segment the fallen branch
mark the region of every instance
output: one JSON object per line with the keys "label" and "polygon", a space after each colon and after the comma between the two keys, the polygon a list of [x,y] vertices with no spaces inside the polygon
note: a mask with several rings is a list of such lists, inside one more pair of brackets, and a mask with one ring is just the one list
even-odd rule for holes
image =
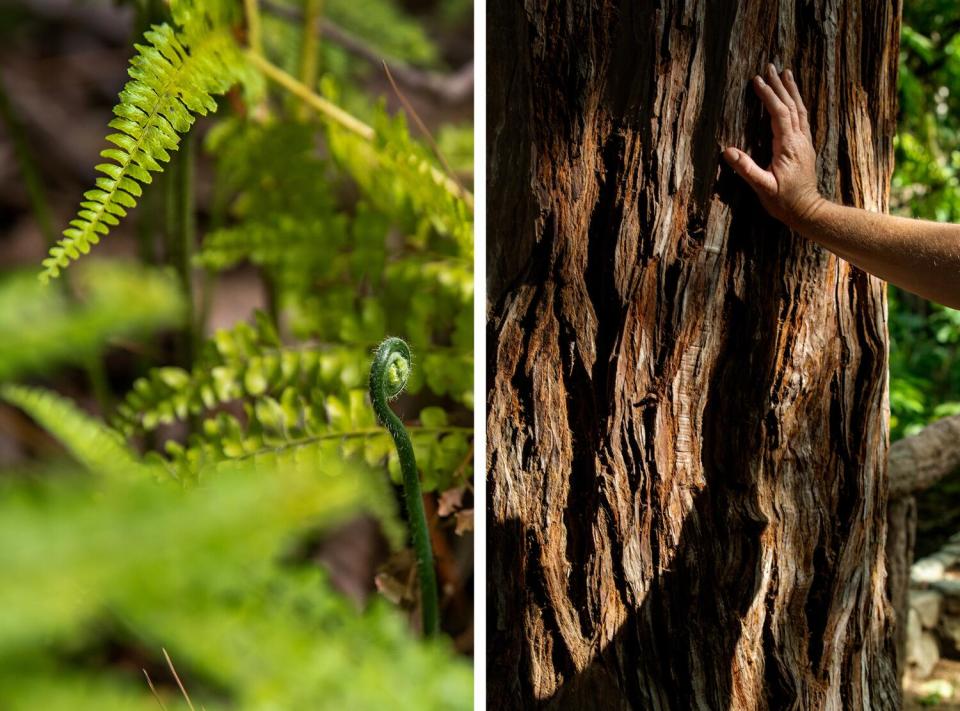
{"label": "fallen branch", "polygon": [[917,434],[895,442],[890,448],[888,457],[889,471],[889,491],[891,499],[902,497],[928,488],[944,477],[960,469],[960,414],[940,420],[929,425]]}
{"label": "fallen branch", "polygon": [[[474,81],[473,61],[469,62],[452,74],[443,74],[416,68],[385,56],[380,52],[355,36],[325,18],[315,24],[315,31],[329,41],[341,47],[352,54],[379,67],[385,62],[389,64],[393,76],[404,88],[431,95],[445,104],[457,104],[469,101],[473,95]],[[302,23],[304,15],[302,8],[285,6],[272,0],[264,0],[260,3],[263,10],[283,19]]]}

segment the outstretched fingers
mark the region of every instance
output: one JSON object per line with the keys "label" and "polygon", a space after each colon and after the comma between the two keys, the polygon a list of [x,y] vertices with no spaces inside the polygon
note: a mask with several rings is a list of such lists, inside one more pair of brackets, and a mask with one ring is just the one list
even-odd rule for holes
{"label": "outstretched fingers", "polygon": [[772,172],[764,170],[757,165],[750,156],[736,148],[728,147],[723,151],[724,157],[735,172],[739,175],[758,193],[773,196],[777,191],[777,182]]}
{"label": "outstretched fingers", "polygon": [[784,83],[787,90],[795,103],[800,127],[801,130],[809,137],[811,132],[808,120],[808,114],[804,104],[792,72],[789,69],[784,72]]}
{"label": "outstretched fingers", "polygon": [[795,101],[784,84],[773,63],[767,65],[767,79],[768,83],[775,93],[780,101],[787,109],[790,115],[791,125],[794,130],[800,130],[799,118]]}
{"label": "outstretched fingers", "polygon": [[753,80],[754,88],[766,108],[771,115],[774,138],[779,139],[793,130],[793,123],[789,109],[778,96],[774,89],[758,74]]}

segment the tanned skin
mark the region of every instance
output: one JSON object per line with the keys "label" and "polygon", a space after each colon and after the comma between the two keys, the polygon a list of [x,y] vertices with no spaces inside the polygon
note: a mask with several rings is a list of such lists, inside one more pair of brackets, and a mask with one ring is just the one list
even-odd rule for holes
{"label": "tanned skin", "polygon": [[772,64],[767,67],[766,80],[758,75],[752,80],[755,89],[771,116],[773,135],[773,160],[768,170],[762,169],[744,152],[734,147],[724,149],[724,157],[731,166],[753,189],[768,212],[794,230],[862,269],[904,289],[947,306],[960,309],[960,226],[898,217],[837,205],[822,197],[818,192],[816,176],[816,157],[805,107],[792,74],[788,69],[779,75]]}

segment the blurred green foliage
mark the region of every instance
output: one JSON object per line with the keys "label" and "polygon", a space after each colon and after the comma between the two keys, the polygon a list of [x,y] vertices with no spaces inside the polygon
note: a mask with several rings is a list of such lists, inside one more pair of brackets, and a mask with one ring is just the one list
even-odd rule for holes
{"label": "blurred green foliage", "polygon": [[[899,128],[895,141],[896,163],[891,192],[891,211],[905,216],[960,223],[960,5],[953,0],[917,0],[904,5],[901,54],[899,64]],[[933,419],[960,413],[960,312],[918,298],[890,286],[889,297],[891,438],[896,439],[915,433]]]}
{"label": "blurred green foliage", "polygon": [[145,336],[157,330],[179,325],[183,317],[183,298],[172,275],[137,263],[90,259],[77,267],[69,288],[47,288],[37,280],[35,269],[0,273],[0,382],[27,375],[46,372],[56,366],[83,365],[100,354],[111,339]]}
{"label": "blurred green foliage", "polygon": [[0,698],[4,709],[156,709],[137,664],[107,665],[112,645],[136,652],[156,682],[163,682],[165,703],[172,706],[178,694],[158,662],[161,646],[170,653],[195,703],[210,709],[390,708],[403,709],[468,709],[471,704],[469,663],[452,655],[448,639],[427,644],[414,640],[402,615],[379,599],[362,612],[333,588],[324,573],[309,563],[283,560],[304,532],[324,533],[363,511],[382,512],[392,502],[378,472],[337,463],[334,458],[321,469],[286,465],[272,469],[242,465],[204,475],[204,486],[187,488],[145,479],[122,479],[53,471],[0,487],[0,564],[6,581],[0,587]]}
{"label": "blurred green foliage", "polygon": [[[0,396],[19,451],[38,457],[0,472],[0,709],[159,709],[140,670],[148,670],[167,709],[186,708],[160,653],[167,648],[197,708],[266,711],[294,709],[467,709],[472,705],[472,666],[447,636],[424,643],[411,627],[409,611],[379,595],[362,603],[316,561],[316,546],[359,515],[374,519],[382,545],[402,561],[407,542],[393,481],[400,475],[390,437],[376,422],[365,391],[372,348],[390,333],[405,336],[415,351],[410,393],[393,405],[409,426],[426,492],[467,485],[472,476],[473,210],[435,176],[440,162],[411,136],[404,116],[392,116],[364,82],[381,69],[359,62],[330,41],[318,41],[311,88],[372,125],[373,136],[360,137],[310,113],[258,73],[242,45],[245,29],[239,0],[134,1],[140,28],[172,21],[154,50],[142,39],[112,125],[131,154],[110,155],[140,183],[111,177],[119,168],[107,165],[97,189],[118,192],[129,212],[83,205],[91,224],[136,221],[143,264],[86,256],[87,244],[69,252],[77,264],[46,288],[30,273],[0,273]],[[444,55],[428,30],[465,22],[471,4],[461,0],[420,19],[393,0],[320,2],[327,18],[390,57],[442,72]],[[238,273],[266,295],[266,307],[202,338],[213,288]],[[262,27],[266,60],[298,77],[304,67],[302,26],[264,11]],[[469,167],[473,152],[469,125],[438,130],[457,167]],[[205,221],[191,215],[200,199],[190,178],[197,156],[214,164]],[[207,114],[217,107],[204,143],[180,140],[193,124],[186,110]],[[88,368],[101,411],[91,415],[86,381],[64,367]],[[208,59],[199,49],[213,37],[223,51]],[[165,171],[146,169],[182,146]],[[156,132],[140,130],[158,116],[169,116]],[[53,437],[76,463],[66,465]],[[103,366],[122,361],[119,376]],[[198,240],[188,223],[203,224]],[[177,53],[181,42],[194,62]]]}

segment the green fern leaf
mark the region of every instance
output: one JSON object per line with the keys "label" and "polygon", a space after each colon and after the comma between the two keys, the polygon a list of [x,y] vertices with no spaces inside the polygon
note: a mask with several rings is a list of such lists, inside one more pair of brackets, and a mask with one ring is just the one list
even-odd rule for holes
{"label": "green fern leaf", "polygon": [[31,374],[43,374],[63,365],[88,363],[90,358],[98,356],[115,338],[140,338],[154,331],[178,325],[183,319],[183,299],[174,275],[123,260],[105,260],[94,258],[84,261],[77,270],[71,285],[77,293],[77,298],[70,298],[66,290],[45,288],[37,281],[34,272],[14,272],[0,277],[0,383]]}
{"label": "green fern leaf", "polygon": [[[325,394],[319,388],[302,394],[290,387],[277,396],[266,395],[245,401],[243,421],[223,411],[204,420],[201,428],[184,444],[169,439],[164,446],[166,457],[154,457],[178,478],[190,481],[204,470],[232,460],[252,460],[262,467],[293,466],[320,469],[325,461],[356,460],[374,467],[387,466],[395,482],[401,480],[396,451],[387,432],[377,425],[363,389],[350,390],[338,395]],[[424,491],[443,490],[462,483],[472,475],[471,428],[447,424],[443,411],[435,407],[421,410],[419,425],[407,424],[421,472]]]}
{"label": "green fern leaf", "polygon": [[40,389],[14,385],[7,385],[0,388],[0,398],[21,409],[29,415],[63,444],[79,462],[92,472],[99,474],[105,473],[126,475],[145,473],[149,470],[125,444],[118,433],[79,409],[70,401],[54,393]]}
{"label": "green fern leaf", "polygon": [[100,154],[111,161],[95,166],[101,174],[93,189],[86,192],[77,214],[43,263],[42,282],[57,277],[63,269],[86,253],[136,205],[145,184],[152,183],[151,172],[159,172],[179,146],[180,136],[191,128],[197,114],[205,115],[217,109],[213,96],[224,92],[237,81],[244,59],[227,28],[212,29],[205,32],[185,31],[182,36],[166,23],[152,27],[143,35],[148,44],[138,45],[129,70],[131,79],[120,93],[121,102],[114,108],[115,117],[108,125],[117,131],[106,138],[115,145]]}
{"label": "green fern leaf", "polygon": [[[452,239],[461,255],[472,260],[473,240],[473,211],[462,198],[455,195],[431,173],[431,167],[436,167],[429,153],[410,136],[404,115],[389,116],[381,103],[373,117],[374,140],[368,141],[332,123],[327,123],[327,144],[332,158],[343,170],[352,176],[367,198],[377,209],[390,216],[411,235],[431,231]],[[337,88],[331,80],[323,83],[324,95],[336,101],[339,97]]]}

